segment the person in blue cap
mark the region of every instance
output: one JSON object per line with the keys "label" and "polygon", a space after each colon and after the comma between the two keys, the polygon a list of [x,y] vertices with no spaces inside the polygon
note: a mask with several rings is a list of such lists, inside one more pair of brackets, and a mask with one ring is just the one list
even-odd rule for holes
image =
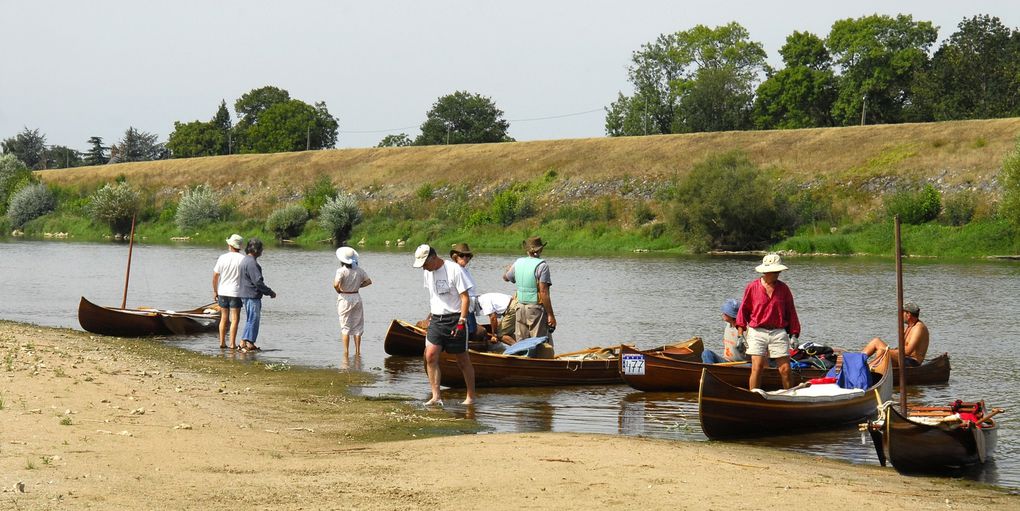
{"label": "person in blue cap", "polygon": [[702,354],[703,363],[712,364],[723,362],[730,362],[747,361],[746,348],[746,340],[739,334],[736,324],[736,317],[739,307],[739,303],[736,299],[728,298],[721,307],[722,318],[726,325],[723,337],[723,355],[721,356],[710,350],[704,350]]}

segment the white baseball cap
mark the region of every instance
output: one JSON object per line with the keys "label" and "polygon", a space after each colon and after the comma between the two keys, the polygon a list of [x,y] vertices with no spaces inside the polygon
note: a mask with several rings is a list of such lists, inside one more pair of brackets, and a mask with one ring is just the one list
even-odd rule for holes
{"label": "white baseball cap", "polygon": [[232,234],[226,241],[227,244],[232,247],[239,250],[241,249],[241,245],[243,241],[243,237],[238,234]]}
{"label": "white baseball cap", "polygon": [[415,253],[415,259],[412,267],[418,268],[422,267],[425,263],[429,256],[433,251],[431,246],[427,244],[421,244],[416,248]]}

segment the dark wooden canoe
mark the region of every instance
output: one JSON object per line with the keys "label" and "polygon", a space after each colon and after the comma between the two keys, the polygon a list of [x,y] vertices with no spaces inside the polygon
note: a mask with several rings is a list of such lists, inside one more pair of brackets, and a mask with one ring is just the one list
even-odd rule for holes
{"label": "dark wooden canoe", "polygon": [[776,396],[749,391],[729,384],[715,375],[715,369],[710,366],[703,368],[699,394],[699,417],[704,434],[711,439],[742,438],[786,434],[802,430],[818,430],[859,423],[862,419],[874,417],[879,406],[892,396],[893,383],[886,359],[883,376],[864,392],[819,398],[811,397]]}
{"label": "dark wooden canoe", "polygon": [[[647,391],[668,391],[691,392],[698,390],[702,371],[706,366],[712,368],[713,375],[729,384],[746,389],[750,373],[750,364],[729,365],[725,364],[705,364],[700,362],[700,358],[696,361],[674,358],[646,352],[640,352],[630,346],[623,346],[621,353],[620,373],[625,383],[638,390]],[[907,368],[907,385],[918,385],[944,383],[948,381],[951,370],[948,353],[944,353],[938,357],[929,360],[920,366]],[[808,380],[824,376],[827,371],[820,369],[791,369],[792,383],[796,385]],[[766,390],[773,390],[781,388],[781,380],[777,369],[769,368],[763,372],[762,387]],[[639,370],[634,369],[638,364],[627,367],[623,363],[633,357],[641,357],[643,367]],[[898,370],[894,370],[894,382],[898,375]]]}
{"label": "dark wooden canoe", "polygon": [[215,304],[211,304],[184,311],[174,311],[155,309],[127,309],[99,306],[82,297],[79,304],[78,315],[79,322],[84,330],[103,335],[126,337],[135,337],[156,335],[191,334],[216,330],[220,314],[203,312]]}
{"label": "dark wooden canoe", "polygon": [[[424,352],[426,331],[400,319],[393,319],[384,338],[384,352],[394,356],[423,356]],[[469,348],[484,352],[488,345],[488,341],[470,341]],[[489,325],[483,325],[487,330]]]}
{"label": "dark wooden canoe", "polygon": [[[477,352],[472,350],[468,351],[474,370],[477,387],[519,387],[622,384],[619,369],[620,346],[608,348],[594,348],[557,355],[553,358],[532,358],[521,356]],[[443,352],[439,359],[442,386],[461,388],[465,385],[462,374],[454,356]],[[702,343],[698,337],[656,349],[677,357],[700,357]]]}
{"label": "dark wooden canoe", "polygon": [[950,472],[981,464],[991,457],[996,445],[998,429],[994,420],[984,413],[984,402],[964,404],[970,406],[979,405],[982,412],[977,418],[988,417],[979,429],[971,423],[963,424],[928,424],[918,420],[918,415],[935,416],[952,414],[950,407],[937,407],[911,408],[910,417],[904,415],[893,406],[887,406],[880,419],[868,423],[881,464],[885,466],[887,458],[897,471],[907,473],[929,473]]}

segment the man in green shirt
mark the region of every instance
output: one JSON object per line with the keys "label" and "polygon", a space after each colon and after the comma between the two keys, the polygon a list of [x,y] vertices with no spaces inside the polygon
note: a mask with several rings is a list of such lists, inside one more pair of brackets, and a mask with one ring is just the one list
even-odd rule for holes
{"label": "man in green shirt", "polygon": [[517,340],[535,337],[548,337],[548,342],[552,344],[551,332],[556,328],[556,322],[549,290],[551,283],[550,272],[547,262],[541,259],[541,253],[546,245],[540,237],[531,237],[521,243],[528,256],[517,259],[504,276],[504,280],[515,283],[517,290],[518,307],[515,332]]}

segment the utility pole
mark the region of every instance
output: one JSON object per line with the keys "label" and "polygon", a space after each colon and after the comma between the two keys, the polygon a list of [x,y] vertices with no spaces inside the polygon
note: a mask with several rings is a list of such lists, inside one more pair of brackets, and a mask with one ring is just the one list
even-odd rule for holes
{"label": "utility pole", "polygon": [[309,125],[306,129],[306,150],[310,150],[310,127]]}
{"label": "utility pole", "polygon": [[867,94],[865,93],[862,98],[862,107],[861,120],[860,125],[863,126],[865,125],[866,105],[867,98]]}

